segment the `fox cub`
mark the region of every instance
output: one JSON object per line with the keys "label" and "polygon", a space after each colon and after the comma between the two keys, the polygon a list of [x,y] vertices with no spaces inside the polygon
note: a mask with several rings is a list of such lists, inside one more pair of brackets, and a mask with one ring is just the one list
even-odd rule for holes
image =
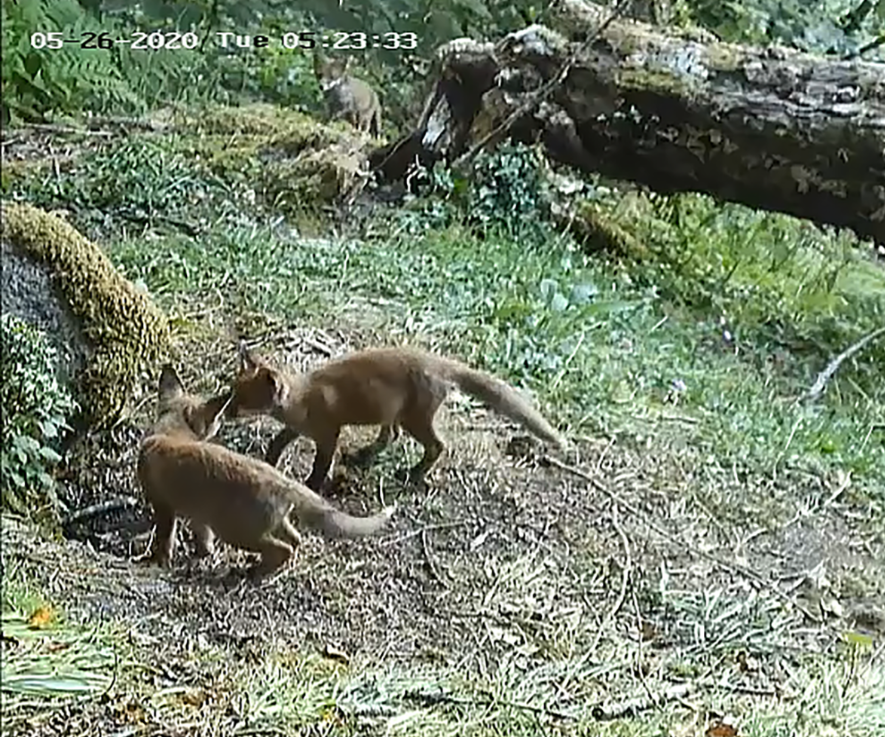
{"label": "fox cub", "polygon": [[364,81],[348,74],[349,59],[324,59],[317,55],[314,59],[314,71],[329,108],[331,120],[344,119],[362,132],[368,132],[375,137],[381,136],[381,106],[377,93]]}
{"label": "fox cub", "polygon": [[457,361],[413,348],[399,347],[368,349],[334,359],[305,374],[297,375],[280,370],[254,357],[241,342],[239,349],[240,368],[231,389],[232,399],[226,411],[229,416],[269,415],[286,425],[271,442],[265,458],[268,463],[276,465],[285,447],[302,433],[311,438],[316,446],[313,469],[305,485],[319,492],[328,474],[342,427],[348,425],[381,425],[376,440],[357,454],[357,459],[367,463],[404,429],[424,447],[424,455],[409,472],[409,480],[420,483],[444,451],[444,444],[433,424],[435,415],[453,385],[523,426],[541,439],[565,451],[568,443],[519,392],[498,378]]}
{"label": "fox cub", "polygon": [[159,382],[156,421],[142,442],[137,463],[137,476],[146,499],[153,509],[156,522],[155,547],[146,560],[168,566],[172,561],[178,516],[188,518],[197,538],[198,555],[213,555],[213,534],[232,546],[261,554],[260,562],[249,572],[254,577],[266,575],[282,568],[302,538],[290,520],[290,515],[330,537],[354,537],[374,534],[386,526],[395,509],[390,506],[377,515],[362,518],[350,516],[336,509],[314,492],[261,461],[232,451],[209,441],[218,431],[222,417],[231,400],[230,392],[205,401],[187,393],[173,368],[167,364],[162,370]]}

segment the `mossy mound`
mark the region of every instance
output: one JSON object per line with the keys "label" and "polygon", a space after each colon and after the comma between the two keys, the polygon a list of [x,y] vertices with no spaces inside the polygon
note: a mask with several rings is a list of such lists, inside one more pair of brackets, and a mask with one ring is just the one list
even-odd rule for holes
{"label": "mossy mound", "polygon": [[142,370],[152,370],[169,348],[169,328],[165,317],[149,298],[121,276],[100,248],[85,238],[64,220],[28,204],[4,202],[2,206],[2,240],[34,261],[47,266],[53,284],[78,323],[89,349],[85,364],[74,378],[75,390],[82,410],[76,425],[91,428],[106,427],[117,419]]}
{"label": "mossy mound", "polygon": [[249,181],[267,206],[296,216],[305,212],[317,213],[326,205],[334,204],[351,192],[367,162],[371,138],[344,123],[325,124],[302,113],[267,104],[256,104],[237,108],[208,107],[198,115],[191,114],[178,122],[178,128],[198,135],[184,144],[216,175],[231,181]]}
{"label": "mossy mound", "polygon": [[628,257],[632,260],[642,261],[649,256],[648,249],[628,230],[629,219],[611,207],[587,200],[581,200],[576,203],[572,212],[565,223],[575,238],[582,243],[586,251],[602,251]]}
{"label": "mossy mound", "polygon": [[305,152],[294,160],[279,161],[268,167],[265,179],[266,195],[274,204],[274,208],[290,216],[309,210],[316,210],[318,205],[342,200],[357,186],[365,175],[365,158],[362,153],[343,146],[335,146],[322,150]]}
{"label": "mossy mound", "polygon": [[255,153],[273,150],[291,157],[306,149],[316,150],[347,142],[355,146],[366,145],[368,137],[343,123],[325,124],[303,113],[263,103],[239,107],[214,106],[203,109],[197,114],[191,113],[183,116],[177,123],[177,129],[200,135],[209,143],[215,143],[220,153],[232,147],[238,149],[250,146]]}

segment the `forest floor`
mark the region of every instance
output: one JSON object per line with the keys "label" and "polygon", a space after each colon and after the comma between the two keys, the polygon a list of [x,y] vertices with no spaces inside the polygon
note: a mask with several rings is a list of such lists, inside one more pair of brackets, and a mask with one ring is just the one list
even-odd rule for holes
{"label": "forest floor", "polygon": [[[156,376],[148,380],[117,427],[79,442],[68,454],[61,475],[61,497],[72,511],[109,501],[120,503],[65,527],[65,540],[49,539],[15,518],[4,516],[3,735],[593,735],[743,737],[873,735],[885,731],[885,533],[879,479],[786,451],[814,440],[777,397],[800,393],[815,372],[789,373],[804,357],[766,362],[748,345],[740,356],[716,343],[720,329],[636,296],[633,312],[598,314],[591,338],[548,346],[574,328],[552,313],[536,341],[565,356],[534,383],[547,414],[566,429],[576,449],[567,457],[550,454],[500,418],[454,392],[438,417],[448,448],[421,491],[396,483],[394,473],[420,452],[410,439],[395,444],[368,471],[337,465],[325,495],[351,513],[368,514],[395,500],[399,511],[384,535],[360,541],[327,541],[309,534],[294,560],[278,575],[256,584],[239,575],[250,557],[223,545],[213,561],[196,562],[186,527],[172,570],[134,563],[150,542],[152,521],[133,476],[138,442],[153,413]],[[264,354],[299,371],[364,346],[415,341],[476,363],[487,351],[491,370],[517,363],[509,335],[489,328],[488,304],[503,312],[514,285],[533,290],[546,261],[519,272],[530,259],[514,244],[491,247],[467,268],[458,231],[447,242],[408,238],[388,246],[267,237],[271,245],[227,235],[195,247],[173,238],[144,245],[122,237],[107,248],[124,273],[145,283],[176,323],[177,367],[189,389],[209,393],[229,382],[235,368],[235,334],[247,333]],[[261,455],[275,429],[272,420],[227,423],[217,441],[251,455]],[[281,467],[297,478],[307,477],[313,448],[307,440],[290,445]],[[707,386],[705,396],[667,392],[671,376]],[[852,436],[876,419],[872,409],[838,430]],[[342,448],[355,449],[375,433],[350,428]],[[617,278],[614,272],[574,273],[573,280]],[[661,391],[636,378],[660,372]]]}

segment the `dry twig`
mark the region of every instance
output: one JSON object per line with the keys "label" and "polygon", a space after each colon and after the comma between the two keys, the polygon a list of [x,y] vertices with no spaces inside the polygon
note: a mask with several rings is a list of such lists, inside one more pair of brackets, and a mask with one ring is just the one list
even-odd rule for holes
{"label": "dry twig", "polygon": [[594,706],[591,710],[592,717],[599,721],[611,720],[629,716],[635,716],[640,712],[663,704],[672,701],[682,699],[697,689],[697,685],[690,683],[680,683],[669,686],[662,692],[654,694],[650,692],[646,695],[618,701],[610,701]]}
{"label": "dry twig", "polygon": [[421,529],[421,536],[422,548],[427,565],[432,577],[439,583],[449,589],[449,584],[442,575],[437,566],[430,550],[427,533],[427,528]]}
{"label": "dry twig", "polygon": [[120,509],[132,508],[138,505],[137,500],[131,497],[126,496],[101,502],[75,511],[70,514],[64,519],[62,523],[64,527],[79,521]]}
{"label": "dry twig", "polygon": [[844,361],[859,351],[869,343],[881,335],[885,334],[885,327],[884,325],[863,337],[850,346],[832,360],[819,375],[809,390],[798,399],[797,403],[801,401],[814,401],[821,395],[829,381]]}
{"label": "dry twig", "polygon": [[588,652],[595,652],[602,637],[604,629],[612,622],[626,599],[628,584],[632,574],[633,566],[629,540],[620,525],[617,518],[617,505],[614,505],[610,518],[613,526],[621,539],[625,557],[619,594],[614,604],[600,624],[591,646]]}

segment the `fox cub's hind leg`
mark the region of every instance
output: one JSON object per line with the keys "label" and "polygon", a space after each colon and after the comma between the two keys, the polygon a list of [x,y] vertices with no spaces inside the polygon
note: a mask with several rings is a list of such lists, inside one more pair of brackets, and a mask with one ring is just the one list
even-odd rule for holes
{"label": "fox cub's hind leg", "polygon": [[153,503],[156,526],[152,552],[145,558],[144,562],[152,563],[165,567],[170,567],[176,543],[177,521],[174,511],[170,508],[158,503]]}
{"label": "fox cub's hind leg", "polygon": [[394,442],[399,438],[400,432],[399,426],[395,424],[385,424],[382,425],[376,438],[373,442],[347,455],[342,461],[354,466],[364,468],[370,466],[381,452],[392,442]]}
{"label": "fox cub's hind leg", "polygon": [[407,472],[401,471],[397,474],[400,479],[405,478],[409,484],[424,485],[425,481],[425,476],[445,450],[445,446],[434,426],[434,418],[445,397],[445,390],[438,390],[431,393],[420,405],[416,406],[400,418],[401,427],[423,446],[424,450],[422,458],[411,468]]}
{"label": "fox cub's hind leg", "polygon": [[264,536],[258,545],[261,558],[259,562],[247,571],[248,578],[257,579],[265,577],[281,569],[291,557],[294,551],[292,546],[270,533]]}
{"label": "fox cub's hind leg", "polygon": [[194,534],[195,538],[196,553],[198,558],[213,558],[215,554],[214,534],[210,527],[204,524],[198,523],[191,521],[191,528]]}
{"label": "fox cub's hind leg", "polygon": [[311,473],[304,484],[319,494],[331,468],[341,428],[334,428],[313,437],[316,447],[314,462]]}

